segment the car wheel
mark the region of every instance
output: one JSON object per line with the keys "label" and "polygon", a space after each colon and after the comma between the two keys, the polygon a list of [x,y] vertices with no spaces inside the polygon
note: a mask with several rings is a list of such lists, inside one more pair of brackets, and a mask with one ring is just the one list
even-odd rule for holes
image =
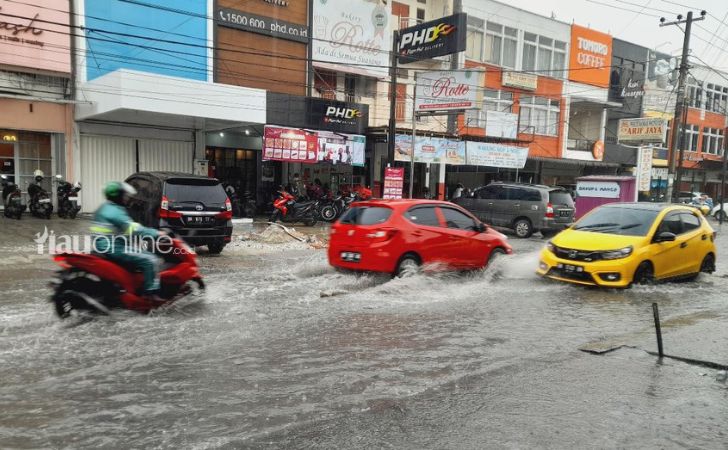
{"label": "car wheel", "polygon": [[728,221],[728,213],[726,213],[726,211],[717,210],[713,217],[717,220],[719,220],[725,222],[727,219]]}
{"label": "car wheel", "polygon": [[634,275],[633,280],[633,284],[638,284],[643,285],[648,284],[654,281],[654,270],[652,265],[650,262],[644,261],[637,268]]}
{"label": "car wheel", "polygon": [[558,231],[556,230],[540,230],[541,233],[544,238],[550,238],[558,234]]}
{"label": "car wheel", "polygon": [[709,254],[705,256],[701,264],[700,271],[700,272],[705,273],[713,273],[715,270],[715,256],[711,253],[709,253]]}
{"label": "car wheel", "polygon": [[409,277],[416,274],[419,270],[421,263],[419,259],[414,255],[405,255],[399,262],[395,271],[395,276],[399,278]]}
{"label": "car wheel", "polygon": [[519,219],[514,222],[514,229],[517,237],[522,238],[527,238],[531,236],[533,232],[532,226],[531,222],[527,219]]}
{"label": "car wheel", "polygon": [[494,261],[500,258],[507,253],[501,248],[496,248],[491,251],[491,252],[487,261],[486,266],[487,267],[491,265]]}
{"label": "car wheel", "polygon": [[216,243],[211,243],[207,245],[209,253],[212,254],[220,254],[223,250],[225,246],[225,244],[220,242],[214,242]]}

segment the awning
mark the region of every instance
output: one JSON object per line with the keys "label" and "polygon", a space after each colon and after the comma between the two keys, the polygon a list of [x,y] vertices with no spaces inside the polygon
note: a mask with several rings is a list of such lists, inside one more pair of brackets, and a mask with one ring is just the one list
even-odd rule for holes
{"label": "awning", "polygon": [[120,69],[88,82],[82,83],[78,89],[78,97],[88,103],[79,104],[76,110],[76,121],[100,121],[208,131],[225,129],[233,127],[266,123],[266,90],[211,83],[200,81]]}

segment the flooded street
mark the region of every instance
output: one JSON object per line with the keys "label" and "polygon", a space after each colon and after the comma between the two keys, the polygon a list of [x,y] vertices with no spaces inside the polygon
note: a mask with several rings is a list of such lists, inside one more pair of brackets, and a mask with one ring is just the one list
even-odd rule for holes
{"label": "flooded street", "polygon": [[[656,351],[651,303],[659,303],[666,354],[728,365],[728,224],[718,236],[718,272],[691,282],[639,287],[622,291],[588,289],[540,280],[534,273],[544,238],[510,239],[516,253],[483,272],[461,275],[434,274],[391,280],[387,277],[337,273],[327,265],[325,250],[315,250],[302,243],[276,244],[238,241],[216,258],[201,250],[200,264],[209,288],[205,294],[148,317],[122,312],[75,326],[61,322],[52,311],[47,284],[54,268],[48,256],[36,256],[29,224],[18,245],[5,235],[0,245],[3,272],[0,282],[0,448],[132,447],[207,448],[344,448],[492,448],[563,447],[724,448],[728,439],[728,384],[719,370],[651,356],[645,350]],[[53,222],[56,232],[83,228],[84,222]],[[600,356],[578,349],[621,347]]]}

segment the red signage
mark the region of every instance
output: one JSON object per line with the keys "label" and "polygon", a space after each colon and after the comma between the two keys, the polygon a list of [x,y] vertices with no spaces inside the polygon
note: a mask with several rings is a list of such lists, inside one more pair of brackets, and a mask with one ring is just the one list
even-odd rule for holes
{"label": "red signage", "polygon": [[404,182],[404,168],[395,168],[387,167],[385,171],[384,185],[382,195],[382,199],[402,199],[402,194]]}
{"label": "red signage", "polygon": [[308,132],[301,129],[277,127],[275,126],[265,126],[264,131],[263,154],[263,160],[272,160],[292,162],[311,163],[316,163],[318,160],[318,152],[319,148],[318,139],[318,134],[313,132]]}

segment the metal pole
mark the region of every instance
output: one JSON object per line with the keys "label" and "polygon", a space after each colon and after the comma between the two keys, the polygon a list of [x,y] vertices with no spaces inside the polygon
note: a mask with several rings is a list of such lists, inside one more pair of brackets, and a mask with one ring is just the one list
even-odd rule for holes
{"label": "metal pole", "polygon": [[414,78],[414,90],[413,95],[412,118],[412,130],[411,153],[410,169],[409,190],[409,198],[412,199],[413,197],[413,182],[414,178],[415,156],[416,134],[416,100],[417,78],[418,74],[415,71]]}
{"label": "metal pole", "polygon": [[[675,179],[676,167],[675,168],[676,151],[676,147],[683,115],[683,111],[685,98],[685,84],[689,66],[688,61],[691,30],[692,22],[704,19],[704,14],[701,13],[701,17],[694,19],[692,11],[689,11],[685,20],[679,15],[677,21],[668,23],[664,23],[664,17],[660,26],[685,24],[684,38],[678,83],[675,113],[673,121],[672,134],[669,147],[669,166],[667,196],[667,201],[672,202],[676,199],[675,192],[679,192],[674,190],[674,185],[670,182]],[[678,182],[680,177],[678,171]]]}
{"label": "metal pole", "polygon": [[724,131],[723,152],[722,171],[720,193],[719,202],[720,200],[720,213],[718,214],[719,224],[722,225],[725,213],[724,210],[724,197],[725,181],[727,170],[728,161],[727,157],[728,153],[728,128],[725,128]]}
{"label": "metal pole", "polygon": [[399,33],[396,29],[393,33],[393,37],[391,63],[390,74],[391,81],[390,88],[390,111],[388,135],[388,162],[394,162],[395,158],[396,121],[397,86],[398,66],[398,57]]}
{"label": "metal pole", "polygon": [[659,358],[664,356],[662,339],[660,322],[658,306],[657,303],[652,303],[653,314],[655,326],[657,341]]}

